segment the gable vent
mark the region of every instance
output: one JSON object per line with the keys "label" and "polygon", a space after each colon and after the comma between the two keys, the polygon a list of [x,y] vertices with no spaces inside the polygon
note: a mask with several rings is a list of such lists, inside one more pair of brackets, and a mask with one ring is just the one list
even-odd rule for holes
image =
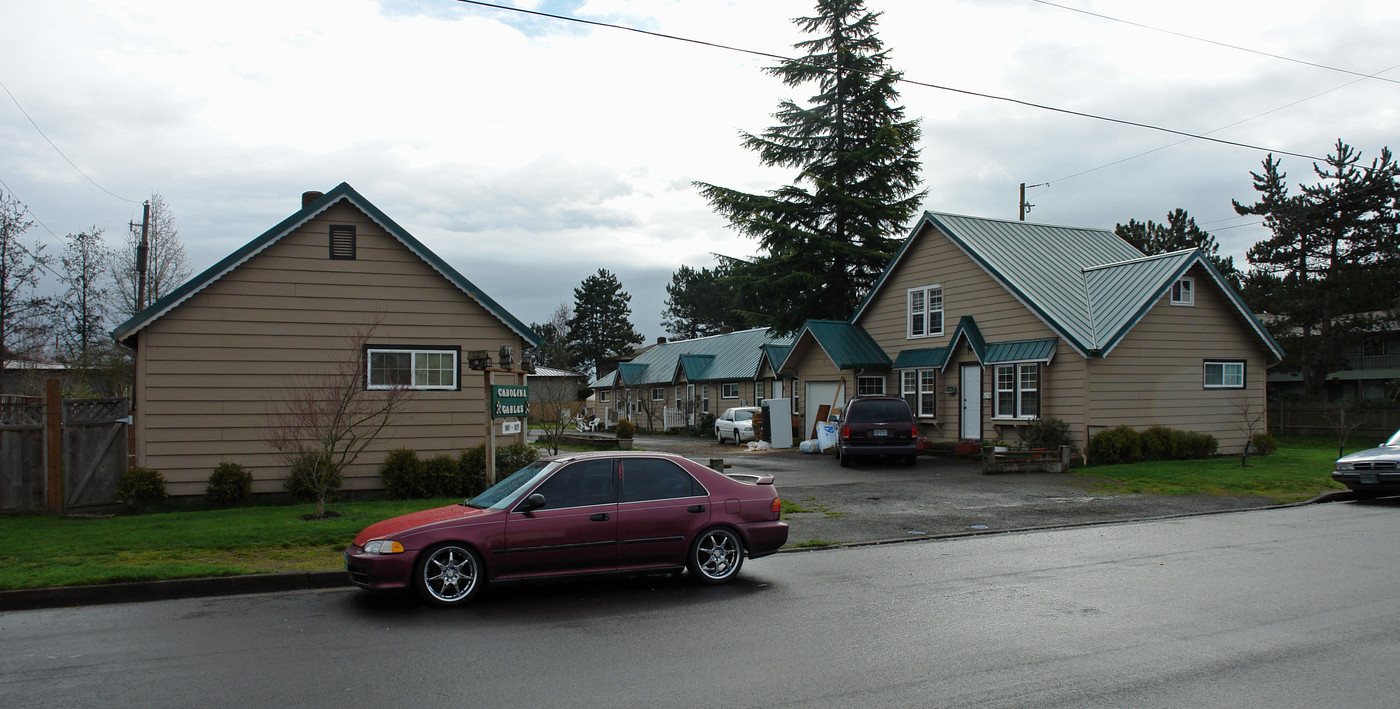
{"label": "gable vent", "polygon": [[354,225],[330,225],[329,258],[341,260],[354,260],[356,256],[356,234]]}

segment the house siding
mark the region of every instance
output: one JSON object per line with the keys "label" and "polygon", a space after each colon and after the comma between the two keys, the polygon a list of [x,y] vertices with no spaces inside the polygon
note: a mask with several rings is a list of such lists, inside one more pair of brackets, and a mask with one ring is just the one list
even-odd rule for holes
{"label": "house siding", "polygon": [[[1050,338],[1058,335],[938,229],[927,226],[915,237],[917,241],[887,278],[876,298],[870,303],[855,324],[862,326],[893,359],[900,351],[947,346],[961,316],[972,316],[987,342]],[[1068,422],[1076,435],[1076,445],[1085,445],[1085,358],[1060,339],[1050,364],[1041,368],[1041,417],[1058,417]],[[938,413],[936,420],[922,419],[920,431],[932,441],[953,442],[960,439],[961,395],[947,396],[946,386],[960,387],[960,365],[977,361],[964,342],[953,353],[940,374],[936,389]],[[944,305],[944,331],[941,336],[916,338],[907,337],[907,289],[936,284],[942,286]],[[981,435],[1015,441],[1026,423],[994,419],[992,402],[983,400]],[[993,392],[990,365],[982,370],[982,392]],[[899,396],[900,381],[892,375],[886,385],[889,393]]]}
{"label": "house siding", "polygon": [[[280,492],[287,466],[265,442],[269,418],[292,388],[308,383],[347,356],[348,337],[360,328],[378,323],[369,344],[393,346],[418,345],[495,350],[504,343],[523,351],[523,339],[355,207],[342,200],[142,329],[137,344],[137,464],[163,472],[171,495],[201,495],[213,468],[224,460],[239,463],[254,473],[254,492]],[[467,369],[463,360],[460,391],[417,391],[394,422],[345,474],[344,490],[376,489],[382,486],[376,470],[389,449],[405,447],[424,455],[455,454],[485,439],[484,377]],[[356,260],[330,260],[327,235],[331,224],[354,224],[358,238]]]}
{"label": "house siding", "polygon": [[[1208,433],[1217,437],[1221,454],[1242,453],[1247,436],[1243,426],[1246,406],[1261,416],[1267,404],[1265,385],[1267,353],[1241,320],[1240,316],[1215,288],[1196,288],[1194,306],[1172,306],[1167,295],[1160,299],[1121,343],[1104,358],[1090,362],[1088,387],[1093,403],[1088,428],[1090,434],[1124,424],[1140,429],[1160,424],[1170,428]],[[1204,359],[1244,360],[1246,380],[1244,390],[1204,389],[1202,369]],[[1197,266],[1189,274],[1201,285],[1210,277]]]}

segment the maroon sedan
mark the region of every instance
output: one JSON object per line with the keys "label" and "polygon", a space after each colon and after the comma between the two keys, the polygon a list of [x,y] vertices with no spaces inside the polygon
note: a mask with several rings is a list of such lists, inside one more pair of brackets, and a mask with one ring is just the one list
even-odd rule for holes
{"label": "maroon sedan", "polygon": [[367,527],[344,552],[351,581],[364,588],[383,589],[413,587],[424,601],[444,607],[464,603],[478,594],[489,581],[506,581],[574,574],[675,571],[686,567],[697,581],[714,584],[726,582],[738,573],[745,555],[756,558],[774,553],[787,541],[788,526],[780,520],[780,501],[770,476],[724,475],[678,455],[640,452],[603,452],[561,455],[530,464],[465,503],[392,518]]}

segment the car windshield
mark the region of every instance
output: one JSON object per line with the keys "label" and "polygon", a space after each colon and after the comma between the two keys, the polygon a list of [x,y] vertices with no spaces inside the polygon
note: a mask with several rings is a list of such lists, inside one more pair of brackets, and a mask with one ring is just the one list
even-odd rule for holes
{"label": "car windshield", "polygon": [[752,411],[742,410],[738,410],[734,412],[734,421],[745,421],[752,420],[754,414]]}
{"label": "car windshield", "polygon": [[907,404],[902,401],[893,401],[880,400],[859,402],[849,408],[847,421],[853,423],[868,423],[910,420],[910,412]]}
{"label": "car windshield", "polygon": [[552,463],[548,461],[535,461],[492,486],[482,493],[462,504],[472,507],[484,509],[504,509],[514,502],[515,498],[533,482],[545,473]]}
{"label": "car windshield", "polygon": [[1400,447],[1400,431],[1397,431],[1385,444],[1385,446],[1390,447]]}

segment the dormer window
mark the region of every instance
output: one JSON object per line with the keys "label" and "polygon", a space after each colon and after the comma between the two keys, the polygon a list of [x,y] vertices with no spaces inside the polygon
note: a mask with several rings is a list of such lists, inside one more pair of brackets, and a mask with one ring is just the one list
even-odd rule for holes
{"label": "dormer window", "polygon": [[1173,284],[1170,301],[1172,305],[1191,306],[1194,304],[1194,282],[1192,278],[1183,278]]}
{"label": "dormer window", "polygon": [[329,235],[329,258],[333,260],[356,260],[356,231],[354,225],[331,225]]}

